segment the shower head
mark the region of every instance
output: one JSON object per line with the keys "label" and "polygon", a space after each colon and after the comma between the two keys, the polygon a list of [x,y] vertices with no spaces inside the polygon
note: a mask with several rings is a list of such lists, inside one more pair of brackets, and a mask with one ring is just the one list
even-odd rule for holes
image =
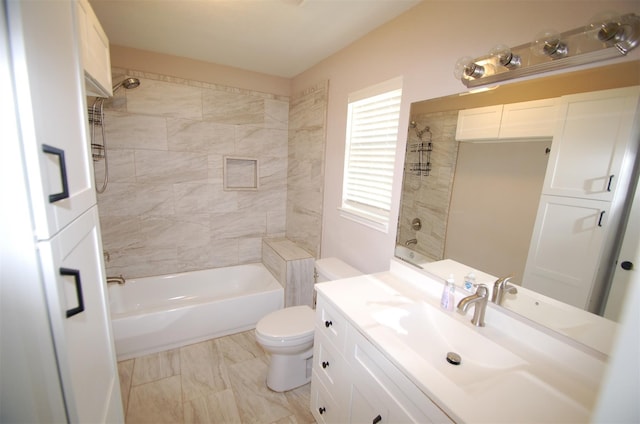
{"label": "shower head", "polygon": [[112,92],[115,93],[120,87],[124,86],[125,89],[132,89],[138,87],[140,84],[140,80],[137,78],[127,77],[119,83],[114,86]]}

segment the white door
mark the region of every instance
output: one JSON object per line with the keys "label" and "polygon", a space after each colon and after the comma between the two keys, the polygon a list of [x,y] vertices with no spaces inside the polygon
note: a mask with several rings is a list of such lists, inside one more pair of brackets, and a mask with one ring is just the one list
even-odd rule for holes
{"label": "white door", "polygon": [[523,280],[523,286],[566,303],[585,309],[588,305],[608,229],[609,202],[543,195],[540,201]]}
{"label": "white door", "polygon": [[58,362],[67,409],[72,421],[85,423],[116,422],[123,419],[115,350],[112,336],[101,253],[101,243],[98,221],[97,207],[93,207],[49,241],[39,242],[40,257],[45,283],[45,288]]}
{"label": "white door", "polygon": [[96,202],[87,133],[86,102],[84,95],[84,79],[81,67],[78,41],[75,31],[76,22],[73,2],[68,1],[7,1],[7,8],[10,46],[17,104],[20,117],[20,126],[36,228],[36,237],[40,240],[47,239],[67,225]]}
{"label": "white door", "polygon": [[635,148],[633,135],[635,113],[638,107],[639,87],[624,88],[566,96],[562,97],[559,107],[558,126],[554,135],[543,191],[544,194],[549,194],[612,201],[614,193],[620,181],[625,181],[628,177],[621,174],[625,155],[632,160],[632,153]]}

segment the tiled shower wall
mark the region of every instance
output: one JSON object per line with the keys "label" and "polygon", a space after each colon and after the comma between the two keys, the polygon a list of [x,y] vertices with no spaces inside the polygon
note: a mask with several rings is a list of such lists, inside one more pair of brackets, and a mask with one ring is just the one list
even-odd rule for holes
{"label": "tiled shower wall", "polygon": [[297,95],[292,96],[289,113],[289,145],[288,160],[286,236],[315,257],[319,257],[321,237],[324,177],[324,155],[327,103],[328,93],[328,82],[322,82]]}
{"label": "tiled shower wall", "polygon": [[[417,123],[417,130],[422,130],[428,125],[432,133],[433,151],[431,155],[432,168],[429,176],[418,176],[407,170],[409,163],[416,162],[418,153],[411,152],[411,144],[421,143],[414,130],[410,127],[408,133],[401,206],[398,234],[398,244],[405,244],[406,240],[417,239],[417,244],[409,247],[434,260],[443,259],[444,253],[446,230],[458,149],[458,143],[455,138],[458,111],[449,111],[411,116],[411,120]],[[411,221],[418,216],[423,225],[420,231],[414,231],[411,227]],[[424,132],[423,138],[426,142],[428,134]]]}
{"label": "tiled shower wall", "polygon": [[[105,122],[109,169],[109,182],[106,192],[97,196],[108,275],[123,275],[128,278],[234,265],[261,260],[262,237],[284,237],[286,229],[289,98],[134,71],[126,71],[127,75],[139,77],[142,85],[132,90],[120,89],[111,101],[105,102],[106,115]],[[255,191],[223,191],[223,158],[225,155],[259,159],[259,189]],[[99,188],[105,162],[95,162]],[[113,83],[120,82],[125,70],[114,70]]]}

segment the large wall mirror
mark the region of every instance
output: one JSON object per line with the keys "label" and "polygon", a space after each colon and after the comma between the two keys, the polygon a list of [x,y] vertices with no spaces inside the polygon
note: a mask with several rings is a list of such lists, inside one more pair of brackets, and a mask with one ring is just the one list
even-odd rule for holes
{"label": "large wall mirror", "polygon": [[[451,259],[494,276],[513,275],[512,282],[523,287],[521,297],[530,290],[536,291],[536,284],[528,283],[531,240],[535,233],[536,222],[546,218],[540,214],[540,206],[543,199],[547,166],[557,147],[558,122],[562,114],[553,114],[556,122],[539,125],[552,125],[554,134],[514,137],[508,140],[493,140],[489,137],[476,142],[462,141],[458,124],[461,111],[490,109],[494,106],[561,98],[565,96],[616,89],[629,90],[640,84],[640,61],[631,61],[504,85],[480,92],[455,95],[413,103],[407,137],[402,196],[398,228],[396,256],[417,266],[444,259]],[[640,216],[630,211],[637,178],[637,154],[625,155],[627,181],[617,188],[622,191],[613,210],[595,213],[596,225],[613,216],[618,220],[616,234],[610,234],[604,248],[609,252],[603,256],[616,257],[622,245],[624,229],[634,227]],[[555,294],[543,287],[539,292],[562,305],[568,305],[602,321],[616,321],[617,313],[605,314],[606,301],[610,294],[612,276],[619,264],[606,263],[597,265],[592,272],[598,282],[587,299],[573,299],[571,292]],[[562,227],[559,223],[556,238],[542,247],[548,255],[565,256],[567,266],[578,266],[569,253],[563,252]],[[566,313],[553,314],[546,312],[543,319],[530,318],[561,333],[564,326],[553,321]],[[639,142],[636,132],[627,149],[636,149]],[[511,310],[527,316],[527,307],[515,307]],[[592,167],[587,156],[574,162]],[[611,185],[611,181],[601,181],[594,177],[593,184]],[[637,123],[638,113],[633,105],[632,117]],[[509,308],[515,304],[512,298],[502,306]],[[602,131],[605,137],[609,130],[595,128],[592,132]],[[596,344],[596,348],[606,352],[607,348]],[[612,105],[626,109],[614,100]],[[577,228],[565,230],[575,233]]]}

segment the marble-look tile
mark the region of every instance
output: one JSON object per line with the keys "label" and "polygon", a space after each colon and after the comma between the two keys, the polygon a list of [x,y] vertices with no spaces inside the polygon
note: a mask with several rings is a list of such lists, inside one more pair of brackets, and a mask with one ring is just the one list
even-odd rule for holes
{"label": "marble-look tile", "polygon": [[219,351],[215,342],[212,340],[187,346],[180,348],[180,357],[182,385],[182,400],[186,401],[209,395],[210,393],[219,391],[230,388],[230,382],[227,373],[227,368],[224,363],[223,356]]}
{"label": "marble-look tile", "polygon": [[289,102],[280,100],[270,99],[265,99],[265,118],[264,123],[265,127],[270,128],[288,129],[289,109]]}
{"label": "marble-look tile", "polygon": [[265,120],[265,99],[257,96],[220,90],[205,89],[202,93],[202,97],[203,119],[219,123],[230,124],[263,124]]}
{"label": "marble-look tile", "polygon": [[167,139],[166,120],[162,117],[115,112],[107,111],[105,121],[105,132],[107,140],[107,147],[115,149],[144,149],[167,150],[168,146]]}
{"label": "marble-look tile", "polygon": [[287,229],[287,221],[286,208],[281,210],[273,211],[267,211],[267,235],[275,237],[283,237]]}
{"label": "marble-look tile", "polygon": [[[108,171],[108,182],[135,182],[134,150],[130,149],[116,149],[109,147],[107,151]],[[104,180],[105,168],[105,162],[103,159],[98,161],[94,161],[95,177],[99,187]]]}
{"label": "marble-look tile", "polygon": [[202,89],[183,84],[169,83],[167,82],[141,78],[141,83],[139,87],[127,93],[127,109],[129,112],[142,114],[177,118],[198,119],[202,119]]}
{"label": "marble-look tile", "polygon": [[174,349],[136,358],[134,365],[132,377],[132,385],[135,386],[178,375],[180,374],[180,358],[178,349]]}
{"label": "marble-look tile", "polygon": [[258,156],[265,156],[286,158],[288,155],[287,149],[288,143],[288,131],[279,129],[265,128],[257,126],[246,125],[238,127],[236,133],[236,154],[242,156],[247,156],[251,157]]}
{"label": "marble-look tile", "polygon": [[131,386],[133,371],[134,363],[134,359],[118,362],[118,371],[120,386],[123,409],[125,416],[128,407],[128,403]]}
{"label": "marble-look tile", "polygon": [[256,237],[254,238],[242,238],[238,240],[238,259],[239,263],[254,263],[261,262],[262,254],[262,237]]}
{"label": "marble-look tile", "polygon": [[286,206],[286,190],[267,189],[262,190],[238,192],[238,208],[242,211],[272,211],[285,210]]}
{"label": "marble-look tile", "polygon": [[176,151],[181,151],[202,152],[210,154],[230,155],[235,153],[235,126],[231,125],[208,121],[177,119],[167,119],[167,125],[169,150]]}
{"label": "marble-look tile", "polygon": [[285,289],[285,307],[303,305],[313,306],[314,263],[314,259],[309,257],[308,259],[299,259],[287,261],[287,281]]}
{"label": "marble-look tile", "polygon": [[172,372],[156,373],[149,381],[132,387],[126,400],[127,391],[122,389],[123,401],[128,403],[125,413],[127,423],[148,422],[205,423],[314,423],[310,410],[310,384],[284,393],[276,393],[266,388],[266,375],[268,367],[268,356],[255,339],[254,330],[243,332],[183,347],[179,349],[120,362],[121,384],[127,385],[126,381],[133,378],[130,368],[153,368],[154,364],[163,363],[159,358],[180,357],[179,366],[175,368],[176,374],[157,379],[156,377]]}
{"label": "marble-look tile", "polygon": [[261,346],[257,343],[254,332],[255,331],[251,330],[216,339],[214,342],[222,355],[227,366],[235,364],[239,364],[245,361],[249,361],[257,358],[264,357],[265,353]]}
{"label": "marble-look tile", "polygon": [[267,189],[272,189],[283,190],[287,185],[287,164],[288,160],[284,158],[263,157],[260,161],[260,170],[259,174],[260,178],[260,187],[262,190]]}
{"label": "marble-look tile", "polygon": [[286,398],[284,394],[274,392],[268,389],[265,384],[268,365],[264,357],[260,357],[229,366],[229,374],[236,399],[242,422],[253,423],[271,423],[290,415],[289,406]]}
{"label": "marble-look tile", "polygon": [[110,257],[110,261],[106,263],[106,270],[108,275],[123,275],[127,278],[162,275],[176,272],[177,267],[176,252],[176,247],[147,247],[143,246],[129,249],[117,249],[109,250]]}
{"label": "marble-look tile", "polygon": [[262,257],[262,262],[280,284],[286,288],[287,279],[286,278],[286,262],[277,252],[267,240],[263,238]]}
{"label": "marble-look tile", "polygon": [[241,214],[235,213],[214,213],[210,215],[211,229],[211,237],[215,239],[249,237],[263,236],[266,232],[266,216],[264,212],[257,212],[259,206],[249,209],[242,209],[247,212]]}
{"label": "marble-look tile", "polygon": [[177,375],[148,383],[132,387],[130,395],[129,404],[125,420],[126,424],[143,423],[183,423],[183,404],[181,398],[181,377]]}
{"label": "marble-look tile", "polygon": [[207,156],[199,153],[188,152],[155,151],[147,150],[137,150],[135,155],[136,181],[139,183],[145,183],[158,184],[163,183],[170,184],[190,182],[206,181],[208,176],[208,160]]}
{"label": "marble-look tile", "polygon": [[138,216],[107,216],[100,217],[102,241],[103,241],[103,249],[108,251],[122,249],[138,248],[142,246],[141,242],[138,236],[140,223]]}
{"label": "marble-look tile", "polygon": [[238,424],[242,423],[233,392],[230,388],[199,398],[188,401],[184,403],[184,420],[185,424],[213,423],[228,424]]}
{"label": "marble-look tile", "polygon": [[300,259],[308,259],[313,257],[309,253],[292,241],[286,238],[267,238],[269,239],[264,239],[264,243],[272,249],[285,261],[292,261]]}

